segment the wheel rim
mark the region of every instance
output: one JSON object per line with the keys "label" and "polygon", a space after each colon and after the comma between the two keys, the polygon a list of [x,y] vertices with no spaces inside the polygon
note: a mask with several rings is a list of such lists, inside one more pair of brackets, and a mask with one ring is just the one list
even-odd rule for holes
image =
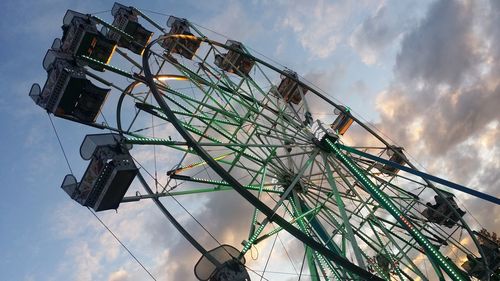
{"label": "wheel rim", "polygon": [[[317,238],[323,231],[316,226],[313,234],[307,232],[313,223],[323,226],[330,224],[328,230],[330,230],[334,221],[342,228],[342,215],[338,205],[335,210],[325,207],[333,202],[338,204],[347,199],[345,194],[337,190],[340,200],[334,194],[327,198],[326,193],[334,193],[334,189],[322,190],[322,185],[310,184],[314,181],[320,181],[328,182],[327,176],[321,177],[317,175],[320,170],[326,175],[336,174],[339,179],[330,179],[330,186],[335,185],[336,180],[343,180],[346,186],[350,180],[341,177],[346,173],[332,153],[324,151],[313,140],[316,132],[310,126],[306,129],[303,125],[303,120],[297,112],[304,113],[304,107],[297,109],[290,108],[290,104],[284,104],[285,109],[281,113],[278,109],[280,100],[273,94],[261,95],[269,100],[266,102],[257,103],[262,111],[275,114],[287,122],[286,126],[271,122],[272,118],[266,114],[258,115],[258,110],[249,106],[250,100],[254,102],[252,106],[256,104],[255,96],[248,96],[247,93],[266,93],[262,88],[253,90],[249,87],[240,95],[235,98],[235,92],[217,92],[218,101],[206,91],[201,90],[203,99],[197,105],[210,110],[212,114],[205,111],[197,121],[197,126],[206,125],[212,133],[208,135],[196,130],[187,121],[178,121],[178,126],[193,139],[193,143],[186,142],[200,157],[204,154],[196,150],[202,148],[206,154],[201,161],[188,163],[178,169],[170,170],[170,176],[179,180],[192,181],[224,188],[232,184],[227,175],[236,180],[231,174],[239,174],[235,171],[244,169],[255,174],[250,179],[238,178],[242,182],[235,181],[246,191],[251,190],[260,197],[263,193],[283,195],[283,191],[289,189],[290,193],[285,200],[276,199],[272,200],[275,204],[277,200],[281,205],[276,209],[282,211],[281,217],[289,221],[294,221],[301,232],[306,235],[313,236],[331,251],[352,260],[361,268],[366,268],[383,278],[389,277],[384,271],[375,269],[377,264],[374,260],[378,252],[383,253],[392,259],[391,267],[393,267],[388,274],[398,276],[402,279],[409,276],[419,276],[425,280],[428,273],[424,273],[419,266],[413,263],[414,254],[419,251],[419,246],[409,244],[403,247],[400,244],[408,237],[391,233],[395,228],[397,232],[405,230],[399,226],[394,221],[383,219],[386,214],[369,214],[374,219],[368,220],[368,213],[362,216],[358,215],[358,219],[363,220],[365,225],[351,226],[351,233],[356,232],[353,240],[345,225],[341,238],[344,242],[351,245],[339,250],[340,241],[333,242],[334,238]],[[199,165],[211,165],[205,157],[210,158],[214,162],[220,164],[222,171],[217,171],[220,182],[210,181],[205,178],[191,178],[188,171]],[[403,176],[390,177],[378,176],[368,173],[371,168],[367,161],[360,157],[354,158],[357,164],[373,178],[385,183],[388,189],[397,189],[398,193],[392,197],[403,194],[409,197],[411,193],[405,191],[391,181],[402,181]],[[170,99],[160,92],[161,103],[157,98],[158,110],[166,112],[167,108],[162,108],[161,104],[166,101],[177,110],[177,114],[172,112],[174,119],[182,115],[179,109],[186,109],[188,105],[197,111],[196,107],[189,103],[194,100],[182,101]],[[191,78],[192,83],[196,84],[198,88],[209,85],[214,86],[214,82],[201,75],[194,75],[194,71],[173,62],[174,69]],[[402,202],[398,203],[399,207],[406,207],[409,215],[415,216],[412,221],[422,220],[421,211],[424,205],[420,199],[411,199],[404,200],[399,198]],[[284,158],[284,151],[290,148],[301,151],[290,153],[294,163],[300,162],[301,164],[293,166],[294,172],[290,173],[286,171],[283,161],[269,161],[270,157],[275,153],[276,158]],[[225,74],[212,68],[209,75],[217,74],[224,78],[219,78],[215,83],[224,83],[218,90],[226,88],[233,81],[251,80],[239,77],[232,74]],[[305,192],[299,188],[284,188],[280,191],[277,186],[283,186],[283,181],[294,182],[294,180],[300,183],[308,182],[309,190]],[[321,256],[313,257],[319,271],[332,271],[341,272],[332,264],[326,262],[322,265],[318,265]],[[364,210],[369,206],[379,208],[383,206],[357,193],[357,199],[364,204]],[[374,154],[386,152],[389,148],[380,146],[376,148],[365,148]],[[344,211],[352,220],[360,210],[348,208]],[[373,239],[369,240],[369,235],[358,234],[366,231],[371,229],[371,233],[383,233]],[[318,204],[323,206],[314,219],[306,219],[318,209]],[[181,95],[160,85],[161,89],[170,94],[179,96]],[[247,109],[246,116],[236,109],[236,105]],[[276,110],[269,106],[271,97],[275,99]],[[257,230],[258,234],[265,234],[266,232],[254,225],[252,229]],[[431,223],[423,223],[418,226],[424,231]],[[295,137],[296,141],[292,144],[286,143],[286,139]],[[256,127],[254,134],[250,130],[243,131],[244,127]],[[260,118],[252,119],[247,117],[254,113]],[[424,188],[422,183],[418,183],[421,189],[431,190],[428,186]],[[409,273],[403,271],[397,268],[411,268]],[[402,254],[398,255],[393,253],[401,249],[397,246],[402,247]],[[266,135],[265,130],[273,129],[271,135]],[[300,177],[294,178],[295,172],[303,173]],[[238,103],[229,104],[228,100],[234,101],[239,98]],[[460,249],[462,254],[471,252],[465,249]],[[146,70],[148,61],[144,59],[144,67]],[[259,179],[256,175],[262,177],[265,173],[266,179]],[[447,232],[437,231],[438,236]],[[412,182],[414,179],[408,178],[405,182]],[[438,239],[433,236],[434,232],[426,235]],[[159,87],[155,83],[154,87],[151,83],[150,88]],[[349,190],[354,191],[357,189],[351,186]],[[258,242],[264,238],[260,237],[255,239]],[[227,102],[226,106],[221,106],[223,101]],[[246,252],[249,248],[245,247],[242,252]],[[246,144],[242,139],[246,135]],[[319,273],[329,277],[328,273]],[[302,226],[299,220],[305,221]],[[252,83],[252,81],[242,81],[246,83]],[[232,160],[234,165],[228,165]],[[364,249],[372,247],[371,251]],[[267,201],[262,197],[260,201]],[[194,141],[193,136],[199,139]],[[303,165],[308,162],[312,165]],[[213,123],[215,119],[219,124]],[[349,242],[357,240],[354,244]],[[351,248],[350,253],[346,248]],[[218,46],[223,44],[211,44]],[[153,81],[151,76],[149,83]],[[212,120],[212,124],[206,120]],[[273,208],[277,205],[269,205]],[[358,247],[357,251],[352,249]],[[202,62],[206,64],[206,59]],[[238,157],[233,155],[238,153]],[[265,187],[275,187],[270,189]],[[244,150],[235,150],[239,148]]]}

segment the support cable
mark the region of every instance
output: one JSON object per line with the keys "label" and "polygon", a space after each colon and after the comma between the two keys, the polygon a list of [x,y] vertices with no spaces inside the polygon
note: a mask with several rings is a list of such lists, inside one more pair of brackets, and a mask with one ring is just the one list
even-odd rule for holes
{"label": "support cable", "polygon": [[281,238],[280,236],[279,238],[279,233],[276,233],[277,238],[279,239],[280,243],[282,246],[285,252],[285,253],[290,261],[291,264],[295,272],[296,273],[297,273],[297,269],[296,269],[294,264],[293,261],[293,260],[290,255],[286,248],[286,247]]}
{"label": "support cable", "polygon": [[66,154],[60,138],[58,133],[53,122],[51,115],[47,112],[48,116],[54,132],[58,141],[60,147],[67,165],[69,170],[72,175],[73,173],[73,172],[70,164]]}
{"label": "support cable", "polygon": [[89,13],[91,15],[96,15],[105,13],[110,12],[112,11],[110,10],[104,10],[102,11],[101,11]]}
{"label": "support cable", "polygon": [[142,263],[128,248],[113,232],[97,215],[94,211],[92,211],[87,205],[87,208],[101,224],[115,239],[129,254],[147,273],[152,279],[156,281],[157,280],[150,272]]}
{"label": "support cable", "polygon": [[[154,178],[155,184],[155,190],[157,194],[158,192],[158,186],[157,163],[156,145],[153,145],[154,164],[154,172],[155,174]],[[155,116],[151,115],[151,121],[152,127],[151,125],[152,130],[153,138],[156,138],[155,134],[155,130],[154,117]],[[152,100],[152,96],[150,96],[150,100]]]}
{"label": "support cable", "polygon": [[261,281],[262,279],[262,278],[266,281],[271,281],[262,275],[264,274],[258,273],[263,271],[259,270],[254,270],[251,268],[245,265],[244,266],[245,268],[249,270],[256,275],[260,277],[261,277]]}
{"label": "support cable", "polygon": [[305,261],[307,254],[308,248],[306,245],[304,248],[304,253],[301,265],[300,271],[298,275],[298,281],[300,281],[302,276],[304,275],[303,272]]}

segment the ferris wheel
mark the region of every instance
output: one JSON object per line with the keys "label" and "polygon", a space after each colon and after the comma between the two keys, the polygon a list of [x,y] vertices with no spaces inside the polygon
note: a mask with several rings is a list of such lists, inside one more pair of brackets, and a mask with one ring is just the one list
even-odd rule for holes
{"label": "ferris wheel", "polygon": [[[80,149],[81,157],[90,163],[80,182],[72,175],[67,175],[61,187],[78,203],[98,211],[117,209],[121,203],[152,200],[177,229],[200,253],[200,260],[193,264],[195,277],[200,280],[245,280],[265,278],[268,264],[284,262],[278,255],[272,255],[272,248],[278,238],[297,240],[296,257],[290,258],[291,267],[297,267],[296,274],[308,280],[498,280],[500,257],[498,242],[468,226],[467,214],[446,187],[455,188],[498,204],[499,199],[421,172],[408,160],[403,148],[392,144],[343,105],[334,102],[292,70],[279,68],[235,40],[219,42],[202,33],[203,29],[185,19],[169,16],[165,27],[137,9],[114,3],[111,24],[98,17],[69,10],[64,17],[62,38],[54,41],[42,63],[49,76],[44,86],[34,84],[29,94],[37,104],[55,116],[100,129],[96,134],[86,136]],[[208,249],[200,241],[200,234],[187,231],[162,200],[166,198],[191,198],[194,210],[207,202],[203,196],[223,196],[236,192],[246,202],[240,220],[247,223],[243,236],[233,238],[242,244],[226,244],[223,237],[215,237],[218,247]],[[267,256],[254,260],[248,258],[250,251],[270,249]],[[144,187],[145,194],[126,193],[136,182]],[[227,209],[216,212],[222,215],[240,211]],[[200,223],[208,232],[210,221]]]}

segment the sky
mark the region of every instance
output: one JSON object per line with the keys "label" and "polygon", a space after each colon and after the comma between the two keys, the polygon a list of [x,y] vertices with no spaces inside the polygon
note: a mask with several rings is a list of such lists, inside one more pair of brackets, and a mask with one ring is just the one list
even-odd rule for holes
{"label": "sky", "polygon": [[[500,197],[500,34],[500,2],[495,0],[461,1],[441,0],[409,1],[388,0],[334,1],[252,1],[124,1],[120,3],[140,8],[161,24],[165,24],[167,15],[184,17],[199,25],[244,43],[254,51],[266,55],[272,63],[292,69],[327,93],[333,99],[351,107],[355,113],[378,128],[391,142],[402,146],[418,166],[431,173],[495,196]],[[41,64],[44,54],[55,38],[61,35],[62,19],[67,8],[108,18],[113,1],[61,1],[57,0],[23,1],[6,0],[0,3],[4,15],[0,18],[2,94],[0,98],[1,157],[0,164],[0,183],[4,200],[0,200],[0,276],[2,280],[107,280],[111,281],[150,280],[148,276],[89,212],[69,199],[59,187],[62,179],[69,171],[46,113],[27,96],[32,83],[44,83],[46,76]],[[184,257],[193,255],[191,250],[149,201],[135,204],[124,204],[117,214],[110,212],[100,215],[103,220],[159,280],[192,280],[192,271]],[[81,175],[87,164],[78,156],[78,148],[84,135],[95,130],[53,118],[75,174]],[[475,228],[483,227],[498,232],[500,227],[500,207],[457,192],[460,203],[473,217],[470,224]],[[222,221],[216,219],[219,211],[204,209],[206,216],[214,216],[214,224],[230,236],[232,232],[223,227],[230,225],[237,229],[241,223],[237,218]],[[234,200],[227,207],[238,208],[238,200]]]}

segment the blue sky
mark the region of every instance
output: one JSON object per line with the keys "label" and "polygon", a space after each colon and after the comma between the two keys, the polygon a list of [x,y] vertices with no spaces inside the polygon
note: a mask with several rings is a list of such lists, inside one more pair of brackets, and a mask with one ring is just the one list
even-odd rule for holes
{"label": "blue sky", "polygon": [[[242,42],[251,48],[294,70],[374,124],[395,142],[403,146],[428,171],[499,197],[500,169],[500,15],[497,1],[395,1],[389,0],[367,1],[254,1],[126,1],[120,2],[141,9],[161,24],[165,24],[167,14],[179,16]],[[32,82],[44,83],[46,76],[41,64],[44,54],[54,38],[61,35],[62,18],[68,8],[90,14],[110,10],[114,1],[7,1],[0,3],[4,15],[0,18],[2,94],[0,98],[0,123],[2,134],[0,177],[3,198],[0,202],[0,275],[2,280],[149,280],[147,276],[86,210],[73,203],[58,187],[68,170],[46,113],[29,99],[28,92]],[[171,259],[180,242],[170,236],[175,235],[159,214],[150,214],[152,207],[148,202],[135,205],[127,205],[119,217],[109,213],[102,217],[161,280],[170,280],[162,268],[164,260]],[[75,173],[80,176],[87,165],[78,156],[78,148],[85,134],[94,130],[53,118]],[[460,196],[461,201],[481,225],[496,231],[500,229],[499,216],[486,215],[500,213],[500,208],[468,196]],[[174,271],[183,266],[172,261],[170,271]],[[109,19],[111,15],[107,12],[97,15]]]}

